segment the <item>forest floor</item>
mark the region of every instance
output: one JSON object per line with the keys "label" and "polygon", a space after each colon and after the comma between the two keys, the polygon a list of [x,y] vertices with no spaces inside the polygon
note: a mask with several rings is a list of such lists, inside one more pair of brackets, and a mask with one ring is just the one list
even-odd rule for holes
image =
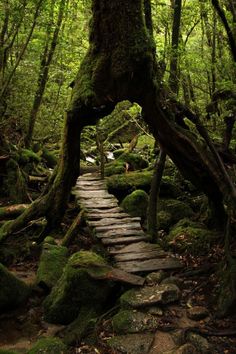
{"label": "forest floor", "polygon": [[[198,333],[205,337],[211,345],[211,354],[236,354],[236,316],[232,316],[222,319],[217,318],[216,307],[216,295],[219,290],[218,278],[215,271],[223,256],[223,250],[221,246],[215,246],[207,256],[201,257],[194,257],[188,254],[179,255],[184,266],[181,270],[170,273],[170,275],[177,276],[181,282],[181,299],[179,303],[164,308],[159,321],[158,329],[151,347],[150,354],[159,354],[173,348],[173,338],[170,334],[173,329],[195,327]],[[0,316],[0,349],[10,349],[20,353],[24,353],[31,348],[33,343],[42,336],[55,336],[65,326],[48,324],[44,321],[42,303],[46,295],[44,290],[36,287],[29,301],[23,306],[13,311],[7,312]],[[34,283],[39,260],[40,248],[35,245],[35,236],[37,229],[37,224],[34,229],[25,229],[7,241],[8,247],[15,250],[14,256],[9,251],[9,270],[27,283]],[[95,329],[89,336],[90,340],[76,344],[71,349],[71,353],[94,354],[116,354],[121,353],[107,346],[107,339],[114,336],[111,317],[108,313],[107,316],[102,316]],[[82,227],[77,238],[70,247],[71,254],[82,249],[89,250],[94,245],[94,241],[86,227]],[[196,321],[190,320],[186,314],[188,310],[195,306],[206,307],[209,316],[201,320]],[[72,202],[63,221],[62,228],[58,235],[63,234],[78,212]]]}

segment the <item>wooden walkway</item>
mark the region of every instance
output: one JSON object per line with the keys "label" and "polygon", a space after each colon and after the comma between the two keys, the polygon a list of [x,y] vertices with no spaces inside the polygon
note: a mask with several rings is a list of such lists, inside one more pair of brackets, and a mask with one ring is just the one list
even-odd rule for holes
{"label": "wooden walkway", "polygon": [[112,195],[108,193],[105,180],[101,180],[98,174],[86,174],[80,176],[74,189],[74,194],[81,208],[86,211],[85,216],[87,225],[92,229],[93,233],[104,245],[114,261],[114,266],[129,273],[139,273],[171,269],[178,269],[182,267],[180,261],[171,254],[163,251],[158,245],[149,243],[149,236],[142,230],[139,217],[132,217],[123,211],[118,205],[117,199]]}

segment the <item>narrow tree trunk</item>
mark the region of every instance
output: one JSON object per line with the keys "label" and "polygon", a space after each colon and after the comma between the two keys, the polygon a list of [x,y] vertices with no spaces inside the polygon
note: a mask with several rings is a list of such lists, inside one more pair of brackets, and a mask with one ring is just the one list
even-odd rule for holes
{"label": "narrow tree trunk", "polygon": [[[36,120],[41,104],[45,89],[48,80],[48,76],[51,63],[53,58],[57,43],[60,29],[64,14],[65,0],[61,0],[58,15],[56,26],[53,35],[49,51],[48,49],[49,43],[49,38],[47,39],[42,60],[41,61],[40,67],[37,87],[32,108],[30,113],[28,129],[25,139],[25,143],[26,147],[30,147],[31,143]],[[50,33],[47,34],[50,36]]]}
{"label": "narrow tree trunk", "polygon": [[154,168],[154,172],[151,184],[150,194],[149,198],[148,215],[148,232],[151,237],[152,242],[157,242],[158,240],[158,218],[157,213],[159,196],[160,188],[162,177],[164,171],[166,158],[166,154],[164,150],[161,148],[160,150],[160,154],[158,158]]}
{"label": "narrow tree trunk", "polygon": [[182,4],[182,0],[175,0],[174,3],[174,15],[173,20],[172,35],[171,56],[170,65],[170,69],[169,84],[171,91],[177,94],[178,92],[179,85],[178,64],[179,53],[178,52],[179,47],[180,29],[181,18]]}

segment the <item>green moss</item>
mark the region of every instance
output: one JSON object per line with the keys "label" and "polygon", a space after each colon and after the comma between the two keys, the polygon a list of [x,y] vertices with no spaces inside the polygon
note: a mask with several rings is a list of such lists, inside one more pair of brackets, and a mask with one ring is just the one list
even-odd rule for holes
{"label": "green moss", "polygon": [[148,162],[144,159],[143,159],[141,155],[133,153],[124,152],[115,160],[109,163],[105,166],[105,175],[108,176],[116,174],[124,173],[126,168],[126,163],[130,164],[129,165],[130,170],[140,170],[145,168],[148,166]]}
{"label": "green moss", "polygon": [[121,175],[114,175],[110,177],[106,178],[106,181],[109,192],[110,192],[118,196],[121,194],[125,194],[126,195],[130,193],[136,189],[141,189],[147,192],[149,191],[152,178],[152,171],[145,170],[141,172],[137,171],[135,172],[131,172]]}
{"label": "green moss", "polygon": [[169,234],[166,239],[166,240],[175,250],[183,252],[185,251],[189,252],[194,255],[204,255],[208,253],[210,249],[212,244],[215,240],[217,236],[215,232],[207,230],[202,224],[192,221],[188,219],[183,219],[174,226]]}
{"label": "green moss", "polygon": [[18,160],[19,164],[25,164],[35,162],[35,163],[39,163],[41,160],[39,156],[34,152],[31,150],[26,149],[22,149],[19,153],[19,155]]}
{"label": "green moss", "polygon": [[113,318],[112,322],[114,331],[119,334],[129,332],[129,330],[133,322],[133,311],[131,310],[121,310],[123,311],[119,311]]}
{"label": "green moss", "polygon": [[12,308],[16,307],[26,301],[30,294],[30,288],[22,281],[16,277],[11,273],[0,263],[0,277],[1,281],[0,294],[0,312],[2,312]]}
{"label": "green moss", "polygon": [[37,283],[42,286],[51,289],[56,283],[61,276],[63,269],[67,262],[68,255],[68,251],[66,247],[56,245],[47,243],[44,242],[42,253],[40,259],[39,265],[37,273]]}
{"label": "green moss", "polygon": [[47,337],[48,338],[43,338],[39,339],[27,353],[28,354],[37,354],[41,353],[46,354],[64,354],[69,353],[69,352],[66,346],[59,338]]}
{"label": "green moss", "polygon": [[0,354],[18,354],[16,352],[9,350],[0,349]]}
{"label": "green moss", "polygon": [[170,214],[172,219],[172,224],[173,224],[184,218],[188,218],[193,216],[194,215],[193,211],[190,206],[182,201],[174,199],[161,199],[159,203],[158,209],[160,212],[160,210]]}
{"label": "green moss", "polygon": [[44,240],[44,243],[47,243],[52,245],[56,245],[55,239],[51,236],[47,236]]}
{"label": "green moss", "polygon": [[44,303],[46,321],[57,323],[67,324],[74,320],[78,316],[81,306],[90,306],[95,308],[102,306],[106,300],[109,293],[111,284],[107,281],[98,279],[102,278],[107,271],[106,266],[107,264],[102,257],[92,252],[83,251],[75,253],[69,260],[60,279],[52,290],[51,294],[47,297]]}
{"label": "green moss", "polygon": [[45,148],[43,148],[42,151],[42,158],[46,161],[46,165],[50,168],[54,168],[55,167],[57,163],[57,159],[56,156],[52,152]]}
{"label": "green moss", "polygon": [[136,190],[129,195],[122,201],[121,206],[124,210],[124,211],[133,216],[139,216],[142,218],[146,218],[147,209],[148,205],[149,198],[147,194],[147,193],[142,190]]}

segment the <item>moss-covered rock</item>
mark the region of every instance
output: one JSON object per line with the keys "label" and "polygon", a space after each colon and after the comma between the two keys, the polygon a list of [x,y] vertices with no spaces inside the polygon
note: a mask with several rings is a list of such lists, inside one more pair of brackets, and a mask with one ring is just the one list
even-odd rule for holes
{"label": "moss-covered rock", "polygon": [[184,202],[179,200],[173,199],[161,199],[159,203],[159,208],[158,206],[159,211],[163,211],[171,215],[171,221],[173,225],[175,223],[182,219],[191,217],[195,214],[194,213],[190,206]]}
{"label": "moss-covered rock", "polygon": [[37,354],[41,353],[46,354],[65,354],[69,353],[69,352],[66,346],[59,338],[47,337],[48,338],[43,338],[39,339],[27,353],[28,354]]}
{"label": "moss-covered rock", "polygon": [[121,310],[112,318],[114,332],[118,334],[135,333],[147,331],[152,331],[156,330],[159,319],[155,317],[150,314],[141,312],[134,310]]}
{"label": "moss-covered rock", "polygon": [[0,313],[16,307],[26,301],[30,294],[30,289],[26,284],[11,273],[0,263],[0,280],[1,284],[0,289]]}
{"label": "moss-covered rock", "polygon": [[61,276],[63,269],[67,262],[68,256],[68,251],[66,247],[55,245],[48,243],[44,242],[37,273],[37,281],[38,285],[42,286],[50,290],[56,283]]}
{"label": "moss-covered rock", "polygon": [[82,251],[72,255],[64,269],[63,274],[53,289],[50,295],[46,299],[44,303],[45,315],[46,320],[53,323],[67,324],[76,319],[82,306],[90,306],[95,308],[100,308],[105,302],[110,292],[111,284],[107,281],[101,279],[107,271],[107,264],[102,257],[92,252]]}
{"label": "moss-covered rock", "polygon": [[136,190],[126,197],[124,199],[121,204],[121,206],[124,210],[124,211],[133,216],[138,216],[144,219],[146,218],[146,216],[148,205],[149,198],[147,193],[145,191],[141,190]]}
{"label": "moss-covered rock", "polygon": [[186,218],[179,221],[171,230],[169,234],[166,239],[169,245],[173,247],[176,250],[182,252],[187,251],[195,255],[205,255],[210,250],[212,243],[216,240],[217,234],[213,231],[209,230],[201,224],[197,222],[194,222]]}
{"label": "moss-covered rock", "polygon": [[109,192],[113,194],[119,198],[121,196],[125,196],[137,189],[141,189],[149,193],[152,177],[152,171],[145,170],[141,171],[134,171],[127,173],[119,175],[114,175],[106,178],[106,181]]}
{"label": "moss-covered rock", "polygon": [[130,170],[140,170],[145,168],[148,167],[148,163],[145,159],[144,160],[140,154],[134,153],[124,152],[115,160],[109,163],[105,166],[105,175],[107,176],[111,176],[111,175],[124,173],[126,169],[126,164],[128,164]]}

